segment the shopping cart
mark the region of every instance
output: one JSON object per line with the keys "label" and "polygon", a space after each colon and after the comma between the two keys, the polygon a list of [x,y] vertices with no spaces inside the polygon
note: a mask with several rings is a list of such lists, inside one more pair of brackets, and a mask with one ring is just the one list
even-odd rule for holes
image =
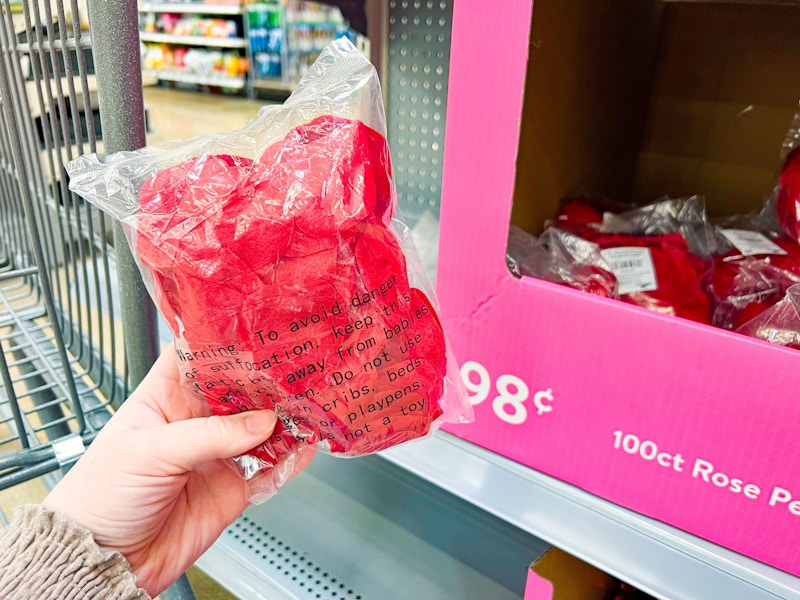
{"label": "shopping cart", "polygon": [[[69,191],[65,164],[83,153],[138,149],[145,144],[145,134],[136,3],[110,1],[79,5],[78,0],[25,0],[21,5],[2,0],[0,91],[3,118],[0,122],[0,346],[0,490],[39,478],[50,487],[62,471],[76,461],[129,392],[142,378],[158,354],[156,312],[146,293],[119,226]],[[162,598],[194,598],[185,577]]]}

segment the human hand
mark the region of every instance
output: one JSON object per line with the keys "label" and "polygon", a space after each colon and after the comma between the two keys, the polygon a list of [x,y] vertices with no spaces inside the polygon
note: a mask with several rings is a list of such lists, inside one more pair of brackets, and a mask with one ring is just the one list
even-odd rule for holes
{"label": "human hand", "polygon": [[[119,552],[127,558],[138,584],[154,597],[170,585],[203,554],[248,505],[244,480],[224,460],[244,453],[267,439],[275,428],[276,416],[272,411],[252,411],[236,415],[193,418],[190,407],[181,394],[175,354],[170,349],[165,351],[142,382],[101,431],[82,457],[44,500],[43,507],[67,518],[91,531],[98,545]],[[314,451],[303,454],[295,473],[308,464]]]}

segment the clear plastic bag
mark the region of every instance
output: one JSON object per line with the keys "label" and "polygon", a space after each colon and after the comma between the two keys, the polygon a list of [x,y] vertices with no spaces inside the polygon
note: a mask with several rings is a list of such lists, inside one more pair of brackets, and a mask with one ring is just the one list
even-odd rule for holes
{"label": "clear plastic bag", "polygon": [[682,234],[691,253],[706,259],[719,251],[720,244],[724,244],[717,234],[715,229],[707,217],[703,197],[695,195],[690,197],[676,198],[666,197],[640,207],[615,214],[608,212],[604,212],[601,230],[610,233],[626,233],[636,235],[658,235],[678,232]]}
{"label": "clear plastic bag", "polygon": [[772,306],[762,312],[757,316],[739,327],[736,332],[773,343],[782,345],[796,349],[800,349],[800,283],[789,287],[784,297]]}
{"label": "clear plastic bag", "polygon": [[788,153],[779,176],[779,182],[776,188],[776,208],[779,221],[784,232],[795,241],[800,241],[800,147],[796,147]]}
{"label": "clear plastic bag", "polygon": [[609,266],[603,258],[597,245],[587,241],[579,236],[553,227],[549,228],[538,238],[513,225],[510,228],[506,261],[510,271],[518,277],[525,275],[568,286],[586,292],[610,298],[618,298],[617,281]]}
{"label": "clear plastic bag", "polygon": [[781,229],[793,240],[800,242],[800,109],[795,115],[781,147],[780,158],[782,162],[778,183],[774,192],[774,207]]}
{"label": "clear plastic bag", "polygon": [[248,497],[255,502],[266,500],[287,480],[303,452],[311,446],[340,456],[361,456],[428,435],[443,422],[469,422],[473,415],[454,358],[442,331],[433,290],[396,203],[380,86],[373,66],[348,40],[330,43],[284,105],[265,106],[241,131],[161,144],[104,158],[92,154],[68,164],[71,189],[122,221],[148,289],[173,332],[184,393],[198,415],[225,414],[257,408],[277,410],[279,426],[269,441],[235,461],[248,483]]}
{"label": "clear plastic bag", "polygon": [[800,282],[800,246],[793,240],[780,233],[779,227],[774,221],[774,196],[767,200],[761,213],[729,217],[719,223],[717,230],[724,241],[719,246],[719,253],[714,258],[713,266],[704,278],[704,286],[712,304],[712,324],[720,328],[735,329],[779,301],[790,286]]}

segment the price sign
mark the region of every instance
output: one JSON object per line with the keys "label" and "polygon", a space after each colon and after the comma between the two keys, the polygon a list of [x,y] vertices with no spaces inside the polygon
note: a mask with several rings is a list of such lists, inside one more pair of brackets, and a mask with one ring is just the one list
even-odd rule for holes
{"label": "price sign", "polygon": [[529,405],[538,417],[553,411],[553,403],[555,399],[551,388],[538,391],[531,396],[528,384],[518,376],[511,374],[500,374],[494,382],[485,366],[476,361],[466,361],[461,368],[461,376],[470,395],[470,400],[473,405],[478,405],[492,397],[491,404],[494,414],[503,422],[513,425],[521,425],[527,421],[529,414]]}

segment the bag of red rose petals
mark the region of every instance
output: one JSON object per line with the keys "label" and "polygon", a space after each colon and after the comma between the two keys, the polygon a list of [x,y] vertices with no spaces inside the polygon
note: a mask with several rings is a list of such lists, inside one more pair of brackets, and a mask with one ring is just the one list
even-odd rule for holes
{"label": "bag of red rose petals", "polygon": [[759,230],[757,220],[750,224],[744,223],[743,228],[724,226],[718,230],[729,242],[728,248],[720,248],[725,251],[715,256],[713,268],[704,275],[704,286],[712,304],[712,325],[734,330],[783,298],[789,287],[800,282],[800,246],[793,240],[766,229]]}
{"label": "bag of red rose petals", "polygon": [[623,233],[597,233],[585,236],[597,246],[601,255],[618,281],[618,293],[622,301],[665,314],[681,317],[702,323],[710,323],[710,308],[708,299],[701,286],[701,279],[706,268],[705,262],[690,251],[685,238],[678,232],[655,235],[635,235]]}
{"label": "bag of red rose petals", "polygon": [[227,414],[257,408],[275,409],[280,417],[277,431],[267,442],[235,461],[248,483],[248,497],[255,502],[266,500],[286,481],[303,452],[311,446],[338,456],[361,456],[428,435],[443,422],[467,422],[473,414],[438,317],[434,293],[396,204],[380,85],[374,68],[349,41],[339,40],[329,45],[284,105],[265,106],[241,131],[163,144],[102,158],[91,154],[68,165],[71,189],[122,221],[149,291],[174,335],[183,391],[198,415]]}

